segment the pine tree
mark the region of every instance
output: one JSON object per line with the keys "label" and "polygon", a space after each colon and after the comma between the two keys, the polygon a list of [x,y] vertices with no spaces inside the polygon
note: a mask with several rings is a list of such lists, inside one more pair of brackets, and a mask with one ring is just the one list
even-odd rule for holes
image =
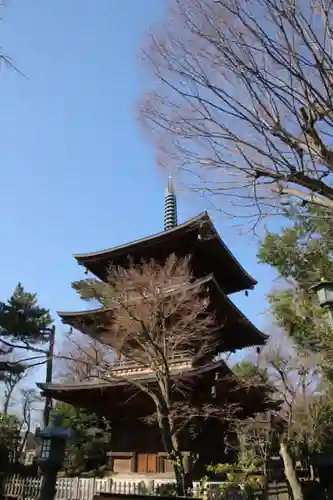
{"label": "pine tree", "polygon": [[38,301],[37,294],[26,292],[22,284],[18,283],[12,295],[7,302],[0,302],[0,330],[1,336],[8,337],[15,341],[28,342],[32,344],[37,343],[44,342],[48,339],[47,330],[51,326],[52,320],[48,309],[42,308],[38,305]]}
{"label": "pine tree", "polygon": [[39,346],[48,341],[52,322],[49,310],[39,306],[37,294],[26,292],[22,284],[18,283],[11,297],[5,302],[0,302],[0,355],[5,358],[0,363],[0,369],[2,372],[7,371],[22,371],[24,365],[16,361],[10,361],[9,357],[19,350],[25,350],[27,354],[34,352],[45,356],[48,352]]}
{"label": "pine tree", "polygon": [[320,308],[315,294],[311,292],[311,287],[322,279],[333,280],[333,226],[331,220],[323,210],[309,206],[300,213],[289,213],[289,226],[276,233],[268,233],[262,243],[258,253],[259,261],[273,267],[276,272],[278,280],[277,285],[267,296],[271,311],[278,324],[290,337],[295,343],[299,351],[305,353],[309,352],[322,354],[328,362],[326,367],[329,368],[333,355],[333,331],[327,317],[327,311]]}
{"label": "pine tree", "polygon": [[333,444],[331,439],[333,426],[333,395],[332,391],[333,373],[332,367],[333,355],[333,326],[330,322],[326,311],[320,308],[315,294],[311,291],[311,287],[322,279],[333,280],[333,224],[325,210],[306,205],[301,212],[290,212],[288,226],[276,233],[268,233],[264,239],[258,253],[259,261],[273,267],[278,277],[277,285],[267,294],[271,313],[276,319],[276,324],[292,339],[294,349],[287,349],[286,358],[278,353],[270,362],[279,383],[280,391],[287,404],[285,431],[280,435],[280,453],[284,463],[285,473],[293,490],[294,498],[304,498],[294,467],[295,458],[306,460],[311,452],[331,452]]}
{"label": "pine tree", "polygon": [[63,425],[74,430],[74,436],[68,444],[66,454],[66,458],[63,469],[67,476],[75,476],[85,474],[96,476],[102,475],[104,470],[108,464],[108,457],[107,453],[111,450],[111,439],[110,424],[106,419],[87,411],[65,403],[58,403],[54,411],[57,414],[61,414]]}

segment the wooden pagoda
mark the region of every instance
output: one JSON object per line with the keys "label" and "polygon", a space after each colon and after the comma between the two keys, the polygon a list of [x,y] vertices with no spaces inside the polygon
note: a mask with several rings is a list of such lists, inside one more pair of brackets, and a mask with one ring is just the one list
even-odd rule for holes
{"label": "wooden pagoda", "polygon": [[[205,283],[211,306],[222,325],[220,333],[221,341],[216,344],[216,349],[209,357],[199,358],[187,351],[181,350],[173,354],[170,364],[174,377],[188,377],[191,381],[191,392],[187,396],[193,405],[208,403],[213,399],[221,405],[231,401],[241,401],[246,415],[256,411],[262,399],[255,391],[250,395],[241,389],[235,390],[228,366],[218,355],[231,351],[265,343],[267,337],[256,328],[240,311],[227,296],[231,293],[253,288],[256,282],[241,266],[222,241],[207,213],[203,213],[179,225],[173,224],[172,208],[176,206],[171,184],[166,195],[167,214],[164,231],[149,237],[110,249],[92,253],[75,255],[76,260],[99,279],[105,281],[110,264],[126,268],[129,264],[129,256],[132,263],[153,260],[163,263],[171,253],[179,257],[191,256],[190,263],[193,275],[198,282]],[[153,374],[149,369],[126,360],[126,356],[113,368],[113,373],[119,373],[119,379],[108,382],[90,380],[79,384],[38,384],[45,395],[101,414],[111,420],[113,444],[111,466],[113,473],[133,473],[170,474],[173,469],[166,456],[158,428],[146,423],[143,418],[154,411],[152,402],[148,396],[129,383],[131,376],[138,381],[143,380],[155,383]],[[201,466],[197,465],[198,474],[202,474],[202,464],[223,461],[225,450],[225,436],[220,421],[206,419],[194,440],[185,431],[182,437],[182,448],[187,460],[187,467],[191,469],[193,456],[200,456]],[[64,323],[114,348],[110,320],[113,312],[104,308],[87,311],[58,313]]]}

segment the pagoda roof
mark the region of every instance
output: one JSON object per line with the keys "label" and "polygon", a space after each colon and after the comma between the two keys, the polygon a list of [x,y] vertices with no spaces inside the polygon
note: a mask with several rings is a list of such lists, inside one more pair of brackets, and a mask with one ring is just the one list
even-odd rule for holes
{"label": "pagoda roof", "polygon": [[180,257],[192,254],[193,265],[203,274],[214,273],[215,277],[227,294],[253,288],[258,282],[248,274],[221,239],[207,212],[204,212],[171,229],[122,245],[96,252],[74,255],[79,264],[83,266],[103,281],[107,281],[108,268],[110,264],[122,267],[129,266],[129,257],[135,262],[154,260],[164,260],[173,253]]}
{"label": "pagoda roof", "polygon": [[[54,399],[85,408],[105,416],[116,418],[125,418],[127,411],[130,418],[139,418],[154,412],[154,404],[150,397],[136,386],[135,382],[153,387],[156,383],[156,377],[154,373],[147,373],[128,379],[119,377],[117,381],[115,375],[111,381],[98,380],[68,384],[54,383],[37,383],[44,396],[50,396]],[[211,387],[216,379],[217,374],[226,383],[221,392],[221,397],[229,390],[235,386],[231,371],[223,359],[201,367],[193,368],[175,372],[172,377],[175,381],[181,378],[180,390],[175,392],[175,399],[183,400],[185,385],[187,385],[187,394],[186,399],[195,400],[199,405],[204,403],[211,398]]]}
{"label": "pagoda roof", "polygon": [[[100,380],[66,384],[58,383],[36,383],[44,396],[50,396],[54,399],[74,405],[113,419],[132,419],[144,417],[154,412],[155,408],[152,399],[132,381],[141,382],[147,387],[156,384],[156,376],[152,373],[139,376],[130,380],[123,379],[106,381]],[[176,389],[175,400],[183,401],[184,397],[195,406],[206,405],[212,399],[211,390],[212,386],[216,385],[217,391],[216,396],[212,401],[215,405],[222,404],[226,401],[237,402],[241,401],[252,408],[262,405],[265,398],[261,389],[255,387],[251,389],[238,385],[237,379],[224,360],[219,360],[201,367],[193,368],[180,372],[175,372],[173,380],[181,379],[180,390]],[[188,387],[185,396],[184,387]]]}
{"label": "pagoda roof", "polygon": [[[147,373],[139,373],[138,376],[125,377],[114,375],[110,381],[99,379],[76,383],[37,383],[37,386],[46,393],[50,391],[82,391],[94,388],[101,390],[111,387],[122,387],[132,385],[132,380],[138,382],[147,383],[150,379],[153,383],[156,379],[154,371]],[[209,373],[218,371],[218,373],[224,376],[228,375],[232,375],[232,371],[224,360],[217,360],[203,366],[186,368],[186,370],[176,370],[173,374],[172,378],[185,377],[199,377]]]}
{"label": "pagoda roof", "polygon": [[[206,286],[210,295],[210,300],[211,308],[215,314],[218,328],[221,340],[216,347],[217,351],[220,352],[239,349],[256,345],[264,345],[269,337],[261,332],[237,307],[229,298],[221,288],[213,275],[209,275],[186,286],[191,287],[197,287]],[[71,312],[57,312],[63,322],[82,332],[100,341],[105,344],[117,349],[117,345],[112,345],[114,341],[112,334],[112,328],[113,308],[100,308],[85,311]],[[104,326],[108,323],[108,327]]]}

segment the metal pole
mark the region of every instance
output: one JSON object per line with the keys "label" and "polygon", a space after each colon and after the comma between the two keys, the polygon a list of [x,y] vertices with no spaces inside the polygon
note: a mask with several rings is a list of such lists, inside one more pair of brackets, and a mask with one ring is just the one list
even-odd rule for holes
{"label": "metal pole", "polygon": [[[55,326],[52,326],[50,331],[49,342],[49,349],[47,354],[46,371],[46,377],[45,381],[48,383],[52,382],[53,364],[54,349],[55,337]],[[50,396],[46,396],[43,414],[43,418],[44,428],[48,427],[51,412],[52,408],[52,399]]]}
{"label": "metal pole", "polygon": [[55,497],[56,492],[57,470],[50,470],[45,474],[43,475],[40,493],[40,500],[53,500]]}

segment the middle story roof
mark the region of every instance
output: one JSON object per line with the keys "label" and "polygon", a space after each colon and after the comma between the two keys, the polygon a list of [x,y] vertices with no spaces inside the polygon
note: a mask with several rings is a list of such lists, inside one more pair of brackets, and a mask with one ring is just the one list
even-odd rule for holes
{"label": "middle story roof", "polygon": [[[210,307],[216,318],[216,329],[219,331],[214,330],[214,338],[216,354],[221,352],[232,351],[256,345],[265,345],[268,336],[257,329],[253,324],[233,303],[220,287],[218,283],[213,275],[209,275],[189,286],[205,286],[210,300]],[[93,310],[74,312],[58,312],[63,322],[111,347],[117,349],[116,337],[113,333],[112,326],[114,316],[112,308],[99,308]],[[197,340],[200,344],[200,335]],[[185,345],[184,348],[190,348]]]}

